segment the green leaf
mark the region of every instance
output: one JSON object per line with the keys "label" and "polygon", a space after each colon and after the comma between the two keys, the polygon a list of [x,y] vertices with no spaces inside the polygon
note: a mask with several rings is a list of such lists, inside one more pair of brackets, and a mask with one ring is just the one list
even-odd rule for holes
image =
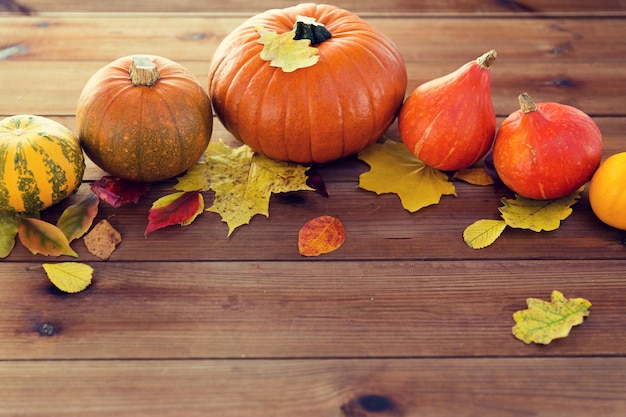
{"label": "green leaf", "polygon": [[448,180],[448,176],[440,171],[426,165],[417,159],[406,147],[403,143],[388,140],[381,144],[375,143],[359,153],[358,157],[370,166],[370,170],[360,175],[359,182],[359,187],[378,194],[391,193],[397,194],[404,208],[411,212],[415,212],[427,206],[439,203],[441,196],[446,195],[456,195],[454,184]]}
{"label": "green leaf", "polygon": [[551,296],[551,302],[528,297],[527,302],[528,309],[515,312],[512,317],[517,324],[511,329],[514,336],[525,343],[549,344],[554,339],[567,337],[572,327],[581,324],[584,318],[589,315],[590,302],[584,298],[566,299],[561,292],[554,290]]}
{"label": "green leaf", "polygon": [[42,265],[50,281],[60,290],[69,293],[76,293],[82,291],[88,287],[92,280],[93,268],[88,265],[76,262],[63,262],[65,263],[43,264]]}
{"label": "green leaf", "polygon": [[529,199],[516,195],[516,199],[502,199],[504,206],[499,208],[502,216],[508,226],[518,228],[529,229],[536,232],[556,230],[560,226],[560,222],[568,217],[573,211],[571,206],[579,200],[582,189],[560,199],[550,200],[537,200]]}
{"label": "green leaf", "polygon": [[95,193],[91,192],[80,201],[66,208],[57,222],[57,226],[64,234],[70,242],[83,236],[90,228],[98,212],[98,208],[100,199]]}
{"label": "green leaf", "polygon": [[15,213],[2,211],[0,214],[0,258],[5,258],[10,255],[15,245],[15,242],[18,231],[19,221],[19,217]]}
{"label": "green leaf", "polygon": [[474,249],[480,249],[488,246],[495,242],[507,226],[506,222],[503,220],[479,220],[466,228],[463,235],[465,243],[470,247]]}
{"label": "green leaf", "polygon": [[69,245],[69,241],[62,231],[56,226],[39,219],[23,217],[20,221],[18,228],[18,235],[21,243],[33,254],[41,254],[45,256],[58,256],[65,255],[75,257],[79,257]]}

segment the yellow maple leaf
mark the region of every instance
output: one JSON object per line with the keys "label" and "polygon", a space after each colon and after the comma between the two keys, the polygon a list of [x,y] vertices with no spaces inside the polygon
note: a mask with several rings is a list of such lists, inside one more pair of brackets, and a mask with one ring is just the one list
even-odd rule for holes
{"label": "yellow maple leaf", "polygon": [[494,180],[489,174],[485,168],[466,168],[455,172],[452,179],[458,179],[466,182],[473,185],[485,186],[494,185]]}
{"label": "yellow maple leaf", "polygon": [[584,318],[589,315],[590,302],[583,298],[566,299],[560,291],[553,290],[550,302],[533,298],[526,299],[528,309],[515,312],[512,317],[517,324],[511,329],[514,336],[525,343],[549,344],[552,340],[568,336],[572,327],[581,324]]}
{"label": "yellow maple leaf", "polygon": [[60,290],[69,293],[76,293],[82,291],[89,286],[92,280],[93,268],[88,265],[76,262],[62,262],[64,263],[42,264],[42,265],[50,281]]}
{"label": "yellow maple leaf", "polygon": [[291,31],[280,34],[268,30],[258,25],[256,29],[260,36],[258,42],[264,45],[260,55],[261,59],[269,61],[271,66],[277,67],[281,68],[284,72],[292,72],[300,68],[310,67],[318,62],[319,57],[317,48],[311,47],[309,39],[304,39],[294,40],[295,32]]}
{"label": "yellow maple leaf", "polygon": [[278,193],[313,189],[306,184],[308,168],[297,164],[275,160],[254,152],[251,148],[245,145],[235,148],[228,147],[222,140],[210,143],[203,160],[190,169],[185,176],[179,178],[174,188],[179,191],[210,190],[216,192],[213,204],[205,210],[219,214],[229,228],[228,237],[238,227],[249,223],[252,217],[258,213],[269,217],[269,201],[272,193]]}
{"label": "yellow maple leaf", "polygon": [[528,229],[536,232],[556,230],[560,226],[560,222],[568,217],[573,211],[571,206],[577,202],[580,197],[581,189],[573,193],[559,199],[549,200],[535,200],[526,198],[516,195],[515,199],[502,199],[503,205],[499,210],[503,218],[510,227]]}
{"label": "yellow maple leaf", "polygon": [[447,175],[419,161],[406,147],[403,143],[388,140],[381,144],[375,143],[359,153],[358,158],[370,165],[370,170],[360,175],[359,180],[359,187],[378,194],[391,193],[397,194],[404,208],[411,212],[415,212],[424,207],[439,203],[441,196],[446,195],[456,195],[454,184],[449,181]]}

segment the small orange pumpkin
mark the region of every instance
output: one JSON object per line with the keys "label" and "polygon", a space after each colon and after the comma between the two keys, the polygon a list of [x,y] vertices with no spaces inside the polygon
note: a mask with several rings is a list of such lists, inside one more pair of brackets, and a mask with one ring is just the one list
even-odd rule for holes
{"label": "small orange pumpkin", "polygon": [[[407,76],[404,62],[397,48],[390,39],[374,27],[351,12],[330,5],[307,3],[283,9],[273,9],[252,17],[237,28],[222,41],[213,57],[209,74],[209,91],[216,115],[233,135],[256,151],[275,159],[303,163],[332,161],[360,151],[380,138],[396,117],[406,92]],[[311,39],[320,59],[314,65],[287,72],[260,57],[265,45],[260,43],[260,29],[279,34],[294,31],[294,39]]]}
{"label": "small orange pumpkin", "polygon": [[76,116],[77,133],[87,156],[98,166],[112,175],[132,181],[151,182],[169,179],[185,171],[199,159],[207,147],[212,133],[212,111],[209,97],[192,74],[180,65],[166,58],[150,55],[122,57],[107,65],[94,74],[85,86],[78,101]]}
{"label": "small orange pumpkin", "polygon": [[571,106],[552,102],[537,103],[526,93],[521,93],[518,98],[521,109],[510,114],[501,124],[495,139],[493,149],[493,163],[500,180],[514,192],[526,198],[544,200],[561,198],[575,191],[588,181],[600,164],[602,156],[602,135],[597,125],[587,114]]}
{"label": "small orange pumpkin", "polygon": [[595,172],[591,180],[589,188],[589,200],[594,214],[603,222],[611,226],[622,230],[626,230],[626,152],[622,152],[613,155],[606,159]]}

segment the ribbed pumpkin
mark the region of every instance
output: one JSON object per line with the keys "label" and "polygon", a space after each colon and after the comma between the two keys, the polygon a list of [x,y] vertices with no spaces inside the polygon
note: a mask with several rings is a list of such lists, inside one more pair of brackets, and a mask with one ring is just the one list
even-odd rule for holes
{"label": "ribbed pumpkin", "polygon": [[73,193],[81,183],[85,167],[84,157],[78,140],[72,132],[60,123],[44,117],[32,115],[17,115],[0,120],[0,210],[20,212],[34,214],[62,200]]}
{"label": "ribbed pumpkin", "polygon": [[[407,83],[406,67],[398,50],[391,40],[380,31],[351,12],[330,5],[307,3],[283,9],[268,10],[251,18],[239,26],[222,41],[212,59],[209,75],[209,93],[217,116],[233,135],[256,151],[275,159],[303,163],[332,161],[360,151],[380,138],[396,117],[405,95]],[[294,39],[312,39],[306,32],[315,33],[320,26],[326,27],[327,35],[320,39],[314,38],[311,45],[318,49],[319,60],[314,65],[287,72],[260,57],[264,46],[260,42],[259,28],[280,34],[291,31],[298,32]],[[315,19],[312,30],[306,22]]]}
{"label": "ribbed pumpkin", "polygon": [[76,116],[77,133],[87,156],[98,166],[114,176],[137,182],[154,182],[171,178],[185,171],[200,158],[208,145],[212,131],[212,112],[209,97],[193,75],[182,66],[166,58],[152,55],[122,57],[105,66],[95,73],[84,87],[78,102]]}

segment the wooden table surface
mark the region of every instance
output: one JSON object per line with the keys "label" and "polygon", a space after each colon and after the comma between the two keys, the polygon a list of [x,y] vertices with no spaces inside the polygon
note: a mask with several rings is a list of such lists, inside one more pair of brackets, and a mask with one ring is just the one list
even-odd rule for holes
{"label": "wooden table surface", "polygon": [[[80,261],[94,267],[94,283],[82,293],[67,295],[53,288],[40,267],[42,263],[73,260],[32,255],[19,242],[9,257],[0,261],[0,416],[269,416],[273,417],[452,416],[506,417],[511,416],[626,416],[626,234],[600,223],[592,213],[586,192],[557,231],[538,233],[508,228],[492,247],[473,251],[462,240],[462,231],[477,219],[496,217],[501,198],[513,195],[502,186],[480,187],[456,182],[457,196],[412,214],[403,209],[396,195],[378,195],[358,188],[358,178],[368,167],[355,157],[315,167],[325,181],[330,197],[300,191],[295,198],[271,197],[269,218],[258,216],[227,238],[227,227],[215,213],[204,212],[189,228],[170,227],[144,237],[148,209],[155,199],[170,192],[171,181],[158,184],[137,204],[115,209],[102,203],[96,222],[107,217],[124,239],[108,262],[89,254],[82,241],[73,244]],[[517,95],[525,90],[538,101],[555,101],[576,106],[593,117],[604,135],[604,157],[626,149],[626,3],[622,0],[499,1],[460,0],[337,0],[335,4],[361,15],[395,40],[407,63],[410,92],[421,83],[451,71],[494,47],[499,53],[492,71],[492,94],[499,122],[517,107]],[[247,17],[269,8],[291,6],[287,0],[147,2],[10,0],[0,2],[0,117],[23,113],[47,116],[75,129],[75,106],[83,85],[97,69],[121,56],[140,52],[165,56],[186,66],[205,86],[211,57],[221,39]],[[553,290],[592,301],[591,315],[567,337],[546,345],[524,344],[511,335],[514,311],[525,309],[528,296],[548,300]],[[315,259],[298,255],[297,234],[304,221],[323,214],[339,216],[347,231],[346,243],[337,251]],[[44,220],[55,221],[63,209],[89,191],[89,184],[106,174],[90,163],[80,193],[42,213]],[[233,139],[217,122],[212,139]],[[395,124],[386,135],[399,139]]]}

